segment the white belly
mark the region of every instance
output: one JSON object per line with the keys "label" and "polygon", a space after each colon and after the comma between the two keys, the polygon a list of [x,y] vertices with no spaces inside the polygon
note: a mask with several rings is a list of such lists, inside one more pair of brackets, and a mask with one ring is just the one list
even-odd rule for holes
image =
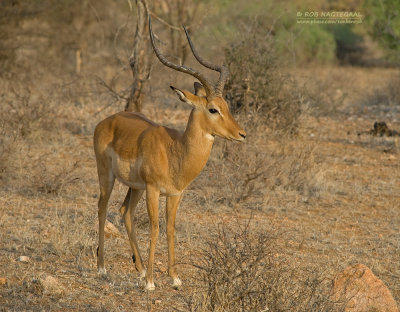
{"label": "white belly", "polygon": [[122,159],[112,150],[110,152],[112,160],[112,169],[113,173],[119,181],[126,185],[135,189],[139,189],[144,190],[146,186],[145,182],[141,179],[140,173],[141,167],[143,162],[141,158],[137,158],[136,160],[130,161]]}
{"label": "white belly", "polygon": [[[112,160],[112,171],[116,178],[122,183],[132,188],[140,190],[146,190],[146,183],[141,177],[140,173],[142,168],[143,161],[140,157],[134,160],[126,160],[122,159],[119,155],[115,153],[113,149],[110,149],[109,154]],[[169,188],[164,185],[158,185],[161,195],[171,196],[175,196],[180,195],[182,191],[174,189]]]}

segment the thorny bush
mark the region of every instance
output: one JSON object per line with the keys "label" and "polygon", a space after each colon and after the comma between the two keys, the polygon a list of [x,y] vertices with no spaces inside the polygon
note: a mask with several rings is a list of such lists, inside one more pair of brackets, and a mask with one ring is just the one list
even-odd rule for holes
{"label": "thorny bush", "polygon": [[225,87],[226,97],[233,112],[242,116],[249,126],[255,123],[263,123],[268,124],[270,128],[276,131],[291,134],[296,132],[303,105],[303,96],[299,88],[291,77],[282,70],[282,66],[275,49],[275,40],[270,27],[259,20],[247,22],[247,27],[242,32],[242,40],[234,42],[225,52],[225,56],[230,72],[230,78]]}
{"label": "thorny bush", "polygon": [[326,272],[322,272],[320,268],[310,267],[295,267],[283,252],[280,240],[284,234],[272,229],[266,230],[258,230],[249,223],[232,228],[220,227],[214,237],[208,240],[202,255],[202,262],[197,266],[200,272],[199,289],[187,302],[190,311],[196,311],[334,311],[341,311],[344,304],[330,301],[331,281]]}

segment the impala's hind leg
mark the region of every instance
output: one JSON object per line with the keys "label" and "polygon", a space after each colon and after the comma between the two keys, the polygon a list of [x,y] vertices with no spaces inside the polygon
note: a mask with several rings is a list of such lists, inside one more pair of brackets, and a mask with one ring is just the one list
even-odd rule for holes
{"label": "impala's hind leg", "polygon": [[98,272],[101,274],[105,274],[106,272],[104,265],[104,229],[106,218],[107,206],[115,181],[115,177],[111,170],[103,170],[106,172],[102,172],[101,168],[98,168],[100,188],[100,196],[98,204],[98,208],[99,230],[99,243],[97,251],[97,260]]}
{"label": "impala's hind leg", "polygon": [[141,277],[144,277],[146,272],[143,266],[143,264],[139,249],[136,238],[136,231],[134,223],[134,216],[136,209],[137,205],[143,194],[143,190],[138,190],[129,188],[128,192],[124,201],[120,209],[120,213],[124,218],[125,225],[129,239],[130,244],[133,254],[132,259],[135,264],[137,270],[141,275]]}

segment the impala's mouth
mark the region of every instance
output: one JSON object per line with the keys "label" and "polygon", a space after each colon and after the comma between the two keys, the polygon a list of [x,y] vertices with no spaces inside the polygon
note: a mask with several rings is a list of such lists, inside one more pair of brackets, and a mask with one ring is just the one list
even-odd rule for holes
{"label": "impala's mouth", "polygon": [[226,139],[230,141],[238,142],[242,142],[245,141],[246,135],[241,135],[240,133],[240,137],[235,137],[231,135],[228,136],[219,134],[209,134],[212,135],[215,139],[215,135],[216,136]]}
{"label": "impala's mouth", "polygon": [[241,137],[237,138],[237,137],[232,140],[234,140],[239,142],[243,142],[246,138],[246,133],[244,132],[239,132],[239,136]]}
{"label": "impala's mouth", "polygon": [[232,137],[228,139],[231,141],[237,142],[241,142],[245,141],[245,137],[238,138],[234,138]]}

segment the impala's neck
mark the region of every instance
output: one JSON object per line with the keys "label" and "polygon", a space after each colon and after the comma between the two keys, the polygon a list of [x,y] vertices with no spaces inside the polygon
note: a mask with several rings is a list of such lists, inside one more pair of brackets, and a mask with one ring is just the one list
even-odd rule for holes
{"label": "impala's neck", "polygon": [[186,130],[180,139],[177,143],[180,153],[180,157],[176,165],[176,179],[178,189],[183,189],[201,172],[208,160],[214,141],[214,137],[206,131],[205,124],[204,115],[200,112],[193,109],[190,115]]}

